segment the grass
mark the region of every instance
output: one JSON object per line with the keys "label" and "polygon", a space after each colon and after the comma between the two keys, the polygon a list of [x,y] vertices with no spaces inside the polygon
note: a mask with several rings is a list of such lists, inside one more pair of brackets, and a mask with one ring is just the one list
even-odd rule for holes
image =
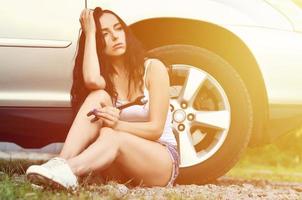
{"label": "grass", "polygon": [[275,181],[298,182],[302,182],[302,178],[301,167],[299,168],[287,169],[289,168],[279,167],[265,166],[255,165],[249,166],[247,167],[238,165],[227,173],[228,176],[233,177],[249,179],[262,179],[266,180]]}
{"label": "grass", "polygon": [[[163,188],[159,187],[151,188],[144,188],[140,187],[134,188],[129,188],[122,184],[112,181],[105,184],[88,184],[84,181],[76,191],[58,190],[49,188],[33,187],[30,182],[27,181],[23,171],[30,164],[25,161],[2,161],[0,163],[0,200],[23,199],[33,200],[36,199],[50,200],[57,199],[78,199],[82,200],[89,199],[101,199],[105,200],[130,199],[157,199],[161,198],[176,200],[187,199],[187,197],[179,191],[177,191],[173,188]],[[204,199],[200,194],[191,199]]]}
{"label": "grass", "polygon": [[30,183],[25,180],[24,176],[10,176],[6,174],[2,174],[0,180],[0,188],[1,200],[18,199],[60,199],[116,199],[120,199],[121,197],[120,193],[116,191],[118,184],[113,182],[106,185],[102,185],[98,187],[91,188],[83,187],[79,190],[75,192],[67,191],[62,191],[47,189],[36,188],[32,187]]}
{"label": "grass", "polygon": [[[155,199],[162,198],[175,200],[188,199],[182,192],[171,188],[143,189],[145,188],[128,188],[121,184],[114,182],[110,182],[106,184],[94,184],[90,185],[83,183],[79,190],[74,192],[68,191],[61,191],[50,189],[44,189],[32,187],[30,183],[25,179],[24,170],[30,165],[25,161],[0,161],[0,200],[13,199],[95,199]],[[247,179],[258,179],[275,181],[302,182],[302,128],[297,131],[294,131],[282,137],[273,143],[262,147],[252,148],[248,149],[242,158],[233,169],[229,171],[226,175],[230,177],[235,177]],[[202,194],[190,194],[190,199],[206,199]]]}
{"label": "grass", "polygon": [[262,147],[252,148],[247,149],[246,153],[241,159],[235,166],[235,167],[228,172],[227,175],[233,177],[238,177],[250,179],[261,179],[277,181],[302,182],[302,129],[298,129],[291,132],[283,136],[273,143]]}
{"label": "grass", "polygon": [[27,200],[41,199],[45,200],[66,199],[75,199],[84,200],[88,199],[115,200],[121,199],[128,200],[132,199],[139,200],[146,200],[144,199],[153,200],[161,199],[180,200],[186,199],[197,200],[202,200],[207,199],[201,194],[193,194],[191,193],[187,194],[183,194],[183,191],[178,191],[173,188],[143,188],[135,188],[122,192],[121,187],[122,185],[115,182],[110,182],[106,184],[96,185],[88,185],[80,187],[77,191],[70,191],[54,190],[49,188],[45,189],[32,187],[30,183],[26,180],[24,176],[16,175],[17,174],[10,176],[3,172],[0,176],[0,200],[22,199]]}

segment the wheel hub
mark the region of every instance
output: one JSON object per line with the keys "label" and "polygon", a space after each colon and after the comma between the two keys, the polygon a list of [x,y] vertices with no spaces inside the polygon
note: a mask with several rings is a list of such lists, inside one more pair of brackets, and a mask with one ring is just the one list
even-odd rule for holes
{"label": "wheel hub", "polygon": [[184,110],[180,109],[176,111],[175,110],[173,117],[174,121],[178,123],[182,123],[186,118],[186,114]]}

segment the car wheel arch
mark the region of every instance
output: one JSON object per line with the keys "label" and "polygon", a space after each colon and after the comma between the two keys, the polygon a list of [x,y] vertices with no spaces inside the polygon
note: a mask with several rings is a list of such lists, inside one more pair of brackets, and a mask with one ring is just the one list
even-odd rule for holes
{"label": "car wheel arch", "polygon": [[[208,22],[189,19],[173,18],[154,18],[150,19],[146,19],[135,23],[130,26],[135,35],[140,39],[147,50],[151,50],[160,46],[172,44],[180,44],[193,45],[199,47],[205,48],[220,56],[232,65],[242,78],[252,98],[252,102],[255,118],[252,136],[249,145],[254,146],[260,145],[268,142],[267,134],[265,135],[268,118],[268,108],[269,110],[267,91],[266,93],[265,85],[259,66],[251,51],[240,38],[223,27]],[[238,58],[238,53],[245,55]],[[251,76],[252,73],[255,76]]]}

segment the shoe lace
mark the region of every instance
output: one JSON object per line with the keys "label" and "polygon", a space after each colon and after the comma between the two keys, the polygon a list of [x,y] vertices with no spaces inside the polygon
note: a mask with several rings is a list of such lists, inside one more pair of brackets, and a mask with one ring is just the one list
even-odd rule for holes
{"label": "shoe lace", "polygon": [[[58,157],[54,157],[56,158],[53,158],[43,165],[46,167],[50,170],[53,170],[51,169],[56,170],[54,169],[61,166],[61,165],[65,165],[67,166],[69,170],[73,175],[76,179],[77,182],[78,177],[73,173],[67,163],[66,159]],[[68,169],[65,166],[64,167],[64,169]]]}
{"label": "shoe lace", "polygon": [[59,165],[66,163],[66,160],[62,158],[56,157],[51,159],[43,165],[45,166],[43,167],[46,167],[50,169],[51,169],[58,166]]}

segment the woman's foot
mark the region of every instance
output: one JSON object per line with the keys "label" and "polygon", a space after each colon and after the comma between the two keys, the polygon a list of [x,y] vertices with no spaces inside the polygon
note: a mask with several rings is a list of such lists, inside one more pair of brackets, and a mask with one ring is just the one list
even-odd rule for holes
{"label": "woman's foot", "polygon": [[77,177],[76,176],[72,171],[65,159],[57,157],[51,159],[47,162],[41,165],[33,165],[28,168],[26,172],[27,179],[31,182],[37,185],[49,186],[59,188],[71,189],[75,189],[78,185]]}

